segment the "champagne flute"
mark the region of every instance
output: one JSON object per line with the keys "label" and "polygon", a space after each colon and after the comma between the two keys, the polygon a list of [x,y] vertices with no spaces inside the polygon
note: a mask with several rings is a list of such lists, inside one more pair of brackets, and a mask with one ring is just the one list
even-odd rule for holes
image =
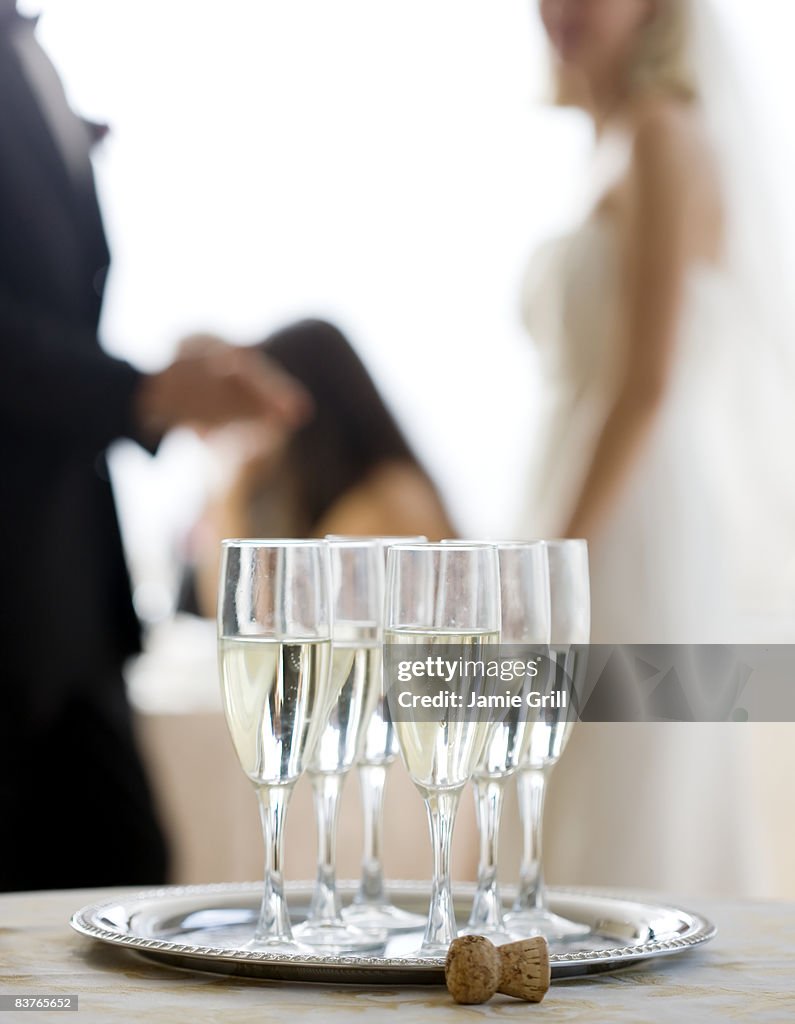
{"label": "champagne flute", "polygon": [[[478,884],[466,930],[470,933],[485,935],[497,945],[517,938],[505,926],[498,880],[498,844],[505,783],[517,770],[534,725],[535,713],[524,700],[519,707],[512,707],[496,723],[481,760],[476,767],[473,777],[476,812],[480,841]],[[521,679],[521,692],[536,688],[549,669],[550,613],[550,592],[547,550],[543,541],[529,542],[502,542],[497,544],[499,561],[502,623],[500,642],[505,656],[513,653],[527,663],[535,656],[538,674]],[[519,650],[512,652],[506,650],[506,645],[522,645]]]}
{"label": "champagne flute", "polygon": [[293,940],[283,883],[283,842],[285,815],[294,785],[304,771],[307,754],[313,750],[327,716],[331,649],[330,567],[326,542],[287,540],[227,540],[223,542],[218,611],[219,662],[225,717],[241,767],[257,789],[265,849],[264,889],[259,918],[249,949],[294,953],[301,949]]}
{"label": "champagne flute", "polygon": [[381,543],[373,539],[335,539],[329,542],[333,604],[332,659],[330,697],[326,724],[308,761],[307,769],[312,781],[318,840],[317,877],[307,920],[295,930],[301,941],[330,953],[379,949],[387,938],[385,932],[363,930],[344,923],[336,881],[335,855],[339,802],[344,782],[355,761],[366,729],[381,693],[381,658],[384,563]]}
{"label": "champagne flute", "polygon": [[[363,846],[362,871],[359,886],[351,905],[343,909],[343,918],[349,922],[366,929],[386,929],[391,932],[415,930],[424,926],[425,918],[396,906],[388,898],[385,885],[382,854],[384,795],[387,771],[398,754],[397,737],[379,678],[379,697],[365,729],[357,759],[358,772],[363,814]],[[377,537],[383,549],[384,560],[390,544],[399,543],[423,544],[428,540],[425,536],[403,537]],[[329,534],[328,541],[352,539]],[[379,676],[383,670],[379,651]]]}
{"label": "champagne flute", "polygon": [[[426,692],[425,680],[415,676],[394,686],[393,667],[451,654],[476,662],[482,658],[484,647],[499,641],[500,617],[499,569],[496,549],[490,545],[425,545],[393,545],[388,551],[385,619],[385,682],[403,760],[411,778],[426,803],[433,854],[433,880],[428,920],[419,956],[442,957],[457,934],[451,885],[450,856],[452,834],[461,793],[482,756],[490,726],[449,705],[432,716],[401,703],[406,694],[420,696]],[[478,686],[480,679],[466,679],[467,690]]]}
{"label": "champagne flute", "polygon": [[[570,700],[568,709],[542,708],[532,730],[517,776],[518,797],[523,839],[523,848],[518,895],[512,913],[505,916],[509,927],[526,935],[542,934],[552,941],[565,941],[581,938],[589,933],[589,927],[552,913],[547,905],[543,876],[542,851],[542,831],[544,803],[549,775],[563,752],[575,720],[574,702]],[[577,539],[547,541],[550,583],[551,613],[551,657],[555,670],[551,687],[574,689],[585,665],[585,652],[581,649],[590,641],[590,589],[587,542]]]}

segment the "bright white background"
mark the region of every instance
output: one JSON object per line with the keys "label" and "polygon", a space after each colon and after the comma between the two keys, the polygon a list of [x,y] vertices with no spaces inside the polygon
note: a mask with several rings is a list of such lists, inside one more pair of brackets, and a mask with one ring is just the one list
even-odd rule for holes
{"label": "bright white background", "polygon": [[[518,291],[525,262],[536,243],[572,220],[590,137],[582,119],[542,108],[544,50],[532,0],[26,0],[23,9],[44,11],[38,35],[62,73],[76,110],[112,124],[112,135],[95,160],[114,258],[103,325],[106,347],[149,369],[165,364],[181,334],[204,327],[249,342],[296,316],[330,316],[349,333],[447,497],[463,532],[497,535],[509,531],[532,438],[536,388],[532,350],[519,321]],[[204,465],[199,444],[184,436],[172,439],[154,461],[129,444],[115,454],[114,471],[141,611],[153,618],[167,609],[176,545],[202,500]],[[722,0],[755,71],[772,127],[788,132],[795,81],[791,44],[795,31],[795,6],[778,0]]]}

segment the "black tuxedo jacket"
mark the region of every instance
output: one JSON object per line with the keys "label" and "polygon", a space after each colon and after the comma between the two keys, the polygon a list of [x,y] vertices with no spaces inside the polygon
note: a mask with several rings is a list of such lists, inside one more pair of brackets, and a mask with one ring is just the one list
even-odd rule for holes
{"label": "black tuxedo jacket", "polygon": [[0,19],[0,687],[0,719],[7,714],[7,700],[27,714],[49,716],[72,690],[101,685],[137,647],[138,635],[104,453],[113,439],[134,434],[130,408],[140,375],[129,364],[106,355],[97,341],[97,328],[109,256],[92,179],[79,186],[69,174],[22,69],[4,23]]}

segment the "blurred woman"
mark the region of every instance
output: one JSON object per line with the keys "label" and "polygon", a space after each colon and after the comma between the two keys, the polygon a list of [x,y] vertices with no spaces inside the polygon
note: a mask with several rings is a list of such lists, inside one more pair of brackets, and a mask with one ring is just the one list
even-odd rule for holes
{"label": "blurred woman", "polygon": [[[328,533],[354,535],[425,535],[432,539],[454,535],[454,530],[437,489],[415,455],[356,352],[338,328],[321,320],[305,320],[276,332],[261,345],[262,356],[305,389],[311,409],[304,426],[290,434],[278,423],[236,425],[214,434],[210,441],[216,453],[219,476],[214,496],[193,533],[191,559],[195,568],[185,587],[184,608],[214,616],[220,539],[234,536],[281,537],[322,536]],[[199,337],[188,343],[191,347],[213,344],[213,338]]]}
{"label": "blurred woman", "polygon": [[[759,187],[736,155],[752,144],[738,124],[739,108],[733,105],[731,67],[720,66],[721,34],[706,0],[540,0],[541,18],[554,54],[558,102],[582,108],[593,120],[597,142],[588,191],[587,215],[576,231],[546,247],[530,267],[523,299],[527,325],[541,345],[551,405],[522,520],[524,535],[585,537],[590,541],[593,639],[597,643],[738,643],[741,592],[766,595],[776,576],[775,546],[764,547],[792,509],[792,474],[788,467],[774,467],[768,449],[783,421],[781,375],[769,371],[777,357],[776,327],[762,328],[759,283],[763,276],[743,233],[755,220],[747,215]],[[551,787],[548,823],[550,871],[558,881],[748,891],[763,868],[749,808],[750,729],[739,725],[579,725]]]}

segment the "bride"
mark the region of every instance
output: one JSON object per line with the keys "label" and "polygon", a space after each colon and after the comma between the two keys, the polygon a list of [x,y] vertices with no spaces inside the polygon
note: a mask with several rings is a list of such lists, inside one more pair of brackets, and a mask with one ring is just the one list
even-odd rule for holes
{"label": "bride", "polygon": [[[593,643],[733,643],[776,638],[750,633],[748,603],[774,603],[792,583],[789,567],[774,541],[793,506],[791,483],[764,453],[785,422],[784,377],[787,352],[771,312],[771,282],[750,239],[761,222],[757,190],[745,167],[752,141],[743,135],[731,66],[723,63],[720,25],[710,13],[710,0],[540,0],[541,18],[555,58],[557,102],[582,108],[593,120],[596,138],[587,214],[577,231],[544,247],[529,269],[523,300],[526,324],[540,345],[549,410],[521,526],[523,535],[585,537],[590,542]],[[750,892],[765,866],[749,783],[754,727],[735,725],[579,725],[552,780],[546,822],[548,871],[555,881]]]}

